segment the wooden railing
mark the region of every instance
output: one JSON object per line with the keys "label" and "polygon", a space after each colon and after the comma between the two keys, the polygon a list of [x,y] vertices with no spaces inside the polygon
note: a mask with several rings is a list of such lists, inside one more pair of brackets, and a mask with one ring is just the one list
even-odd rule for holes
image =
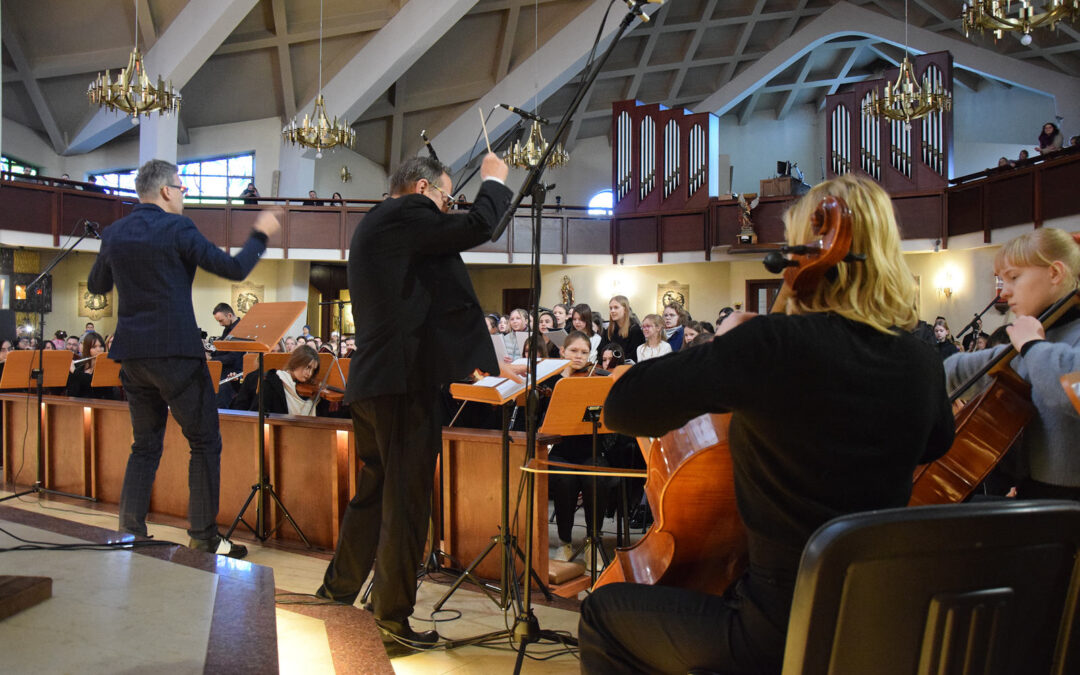
{"label": "wooden railing", "polygon": [[[991,231],[1028,222],[1040,227],[1044,221],[1080,213],[1080,203],[1073,191],[1080,182],[1080,151],[1063,151],[1008,171],[983,173],[956,179],[957,184],[940,191],[908,192],[892,197],[903,239],[940,239],[946,247],[950,237],[981,232],[985,243],[991,242]],[[735,245],[739,229],[739,204],[734,200],[713,199],[702,209],[591,217],[585,207],[545,207],[542,225],[542,253],[558,255],[565,264],[571,255],[611,255],[614,261],[626,254],[656,254],[657,262],[663,262],[666,253],[701,252],[707,261],[715,248]],[[73,184],[38,177],[38,182],[5,178],[0,183],[0,229],[51,235],[54,247],[84,218],[106,224],[128,213],[135,202],[130,196],[88,192]],[[270,240],[270,246],[282,249],[286,258],[327,259],[327,251],[344,261],[354,229],[376,202],[355,199],[328,206],[304,206],[301,199],[283,199],[284,228]],[[242,245],[261,206],[227,203],[186,206],[185,212],[212,242],[227,249]],[[474,252],[504,254],[508,263],[531,251],[531,220],[528,207],[523,205],[500,240],[475,247]],[[774,244],[783,241],[782,214],[796,197],[764,197],[752,213],[760,245]]]}

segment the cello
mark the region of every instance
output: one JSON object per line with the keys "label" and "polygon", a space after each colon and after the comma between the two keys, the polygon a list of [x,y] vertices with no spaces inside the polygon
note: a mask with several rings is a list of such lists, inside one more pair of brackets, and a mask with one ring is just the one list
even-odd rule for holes
{"label": "cello", "polygon": [[[705,414],[655,440],[638,439],[647,463],[645,493],[654,514],[654,523],[642,538],[632,546],[616,550],[615,560],[600,574],[594,588],[617,582],[668,585],[720,595],[741,575],[747,563],[747,537],[737,509],[734,491],[734,471],[727,437],[731,414]],[[784,272],[784,283],[771,311],[783,311],[788,299],[802,297],[812,292],[840,262],[861,261],[865,256],[852,253],[851,213],[843,200],[830,195],[821,201],[811,218],[814,240],[801,245],[783,247],[768,256],[765,267],[774,272]]]}
{"label": "cello", "polygon": [[[1015,442],[1036,411],[1030,396],[1031,386],[1008,366],[1017,353],[1011,345],[950,395],[951,403],[986,376],[991,378],[990,384],[956,414],[954,442],[945,455],[931,463],[917,467],[914,477],[912,494],[908,504],[912,506],[963,502],[978,487]],[[1080,306],[1080,292],[1074,291],[1060,299],[1040,315],[1039,320],[1045,328],[1049,328],[1073,307]]]}

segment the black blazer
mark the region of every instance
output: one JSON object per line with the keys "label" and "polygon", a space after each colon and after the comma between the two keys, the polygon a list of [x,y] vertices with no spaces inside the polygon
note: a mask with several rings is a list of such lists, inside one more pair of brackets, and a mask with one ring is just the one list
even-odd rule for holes
{"label": "black blazer", "polygon": [[348,277],[356,335],[356,349],[352,356],[345,402],[383,395],[398,394],[467,377],[475,367],[492,374],[499,367],[476,294],[459,253],[488,240],[510,201],[512,191],[496,181],[484,181],[469,212],[442,213],[428,197],[415,194],[384,200],[363,217],[352,238],[348,267]]}
{"label": "black blazer", "polygon": [[174,356],[204,358],[204,350],[194,313],[191,290],[196,268],[200,267],[216,275],[238,281],[246,278],[266,248],[267,236],[253,231],[241,250],[231,257],[204,237],[188,217],[165,212],[156,204],[137,204],[130,214],[114,222],[103,230],[101,249],[88,278],[88,289],[94,294],[108,294],[116,284],[118,292],[118,320],[110,357],[118,362],[126,358],[158,358]]}

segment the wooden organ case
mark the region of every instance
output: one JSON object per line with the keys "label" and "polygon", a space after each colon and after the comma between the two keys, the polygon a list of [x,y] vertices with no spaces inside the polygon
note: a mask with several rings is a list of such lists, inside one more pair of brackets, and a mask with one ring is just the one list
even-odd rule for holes
{"label": "wooden organ case", "polygon": [[671,109],[659,104],[642,104],[637,101],[627,100],[614,103],[612,113],[613,191],[614,213],[618,215],[635,213],[704,210],[719,191],[719,119],[711,113],[692,113],[684,109]]}
{"label": "wooden organ case", "polygon": [[[855,83],[850,91],[826,96],[826,171],[829,179],[850,172],[869,177],[877,181],[891,194],[945,189],[951,172],[953,137],[953,117],[951,111],[933,113],[908,125],[901,121],[874,118],[864,113],[863,108],[875,90],[882,97],[885,84],[896,80],[898,68],[886,72],[883,79]],[[914,57],[912,63],[915,76],[921,84],[925,75],[937,85],[953,92],[952,57],[949,52],[935,52]]]}

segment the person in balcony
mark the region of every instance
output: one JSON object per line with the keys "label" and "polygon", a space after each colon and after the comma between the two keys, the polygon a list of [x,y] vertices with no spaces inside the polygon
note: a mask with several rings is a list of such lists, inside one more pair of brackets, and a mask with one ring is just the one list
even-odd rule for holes
{"label": "person in balcony", "polygon": [[1058,151],[1063,147],[1063,136],[1059,128],[1053,122],[1048,122],[1043,125],[1042,130],[1038,138],[1039,142],[1039,146],[1034,149],[1042,155]]}

